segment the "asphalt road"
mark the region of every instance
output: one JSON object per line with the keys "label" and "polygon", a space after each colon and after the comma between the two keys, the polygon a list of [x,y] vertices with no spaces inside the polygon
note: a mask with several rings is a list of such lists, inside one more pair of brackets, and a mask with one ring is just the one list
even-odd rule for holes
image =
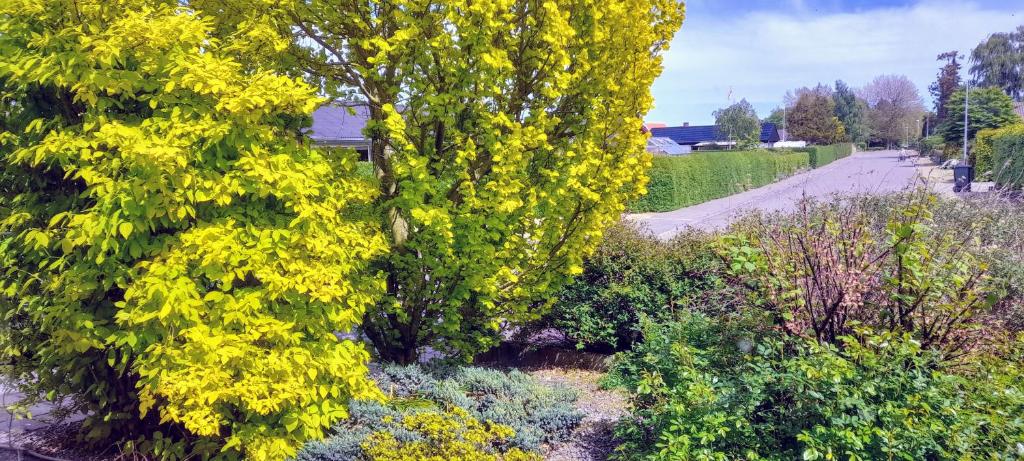
{"label": "asphalt road", "polygon": [[669,238],[688,227],[704,230],[716,230],[724,228],[739,215],[748,210],[759,210],[767,212],[792,211],[803,197],[826,198],[836,194],[881,194],[911,189],[924,184],[912,159],[899,162],[897,151],[859,152],[820,168],[801,173],[772,184],[738,194],[670,212],[634,214],[626,217],[644,225],[661,238]]}

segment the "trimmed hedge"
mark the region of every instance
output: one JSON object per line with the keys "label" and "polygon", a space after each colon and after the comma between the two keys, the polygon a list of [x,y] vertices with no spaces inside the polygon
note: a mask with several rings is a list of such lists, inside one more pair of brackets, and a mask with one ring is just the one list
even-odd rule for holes
{"label": "trimmed hedge", "polygon": [[833,162],[837,160],[853,154],[853,143],[843,143],[825,146],[813,146],[806,149],[809,154],[810,164],[811,168],[818,168]]}
{"label": "trimmed hedge", "polygon": [[997,186],[1001,188],[1019,190],[1024,188],[1024,125],[1015,125],[988,133],[982,144],[991,151],[993,179]]}
{"label": "trimmed hedge", "polygon": [[788,151],[779,153],[763,150],[750,151],[732,151],[709,153],[697,153],[678,157],[656,156],[649,172],[650,180],[647,194],[631,205],[631,212],[661,212],[701,203],[766,185],[810,167],[809,153]]}

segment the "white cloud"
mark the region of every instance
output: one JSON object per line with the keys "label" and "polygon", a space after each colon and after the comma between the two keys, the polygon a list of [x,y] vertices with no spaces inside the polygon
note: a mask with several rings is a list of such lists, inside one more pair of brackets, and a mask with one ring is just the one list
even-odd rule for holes
{"label": "white cloud", "polygon": [[731,88],[733,99],[747,98],[763,116],[780,104],[784,93],[789,89],[842,79],[852,86],[861,86],[878,74],[905,74],[915,82],[929,106],[931,100],[926,90],[941,65],[934,58],[940,53],[954,49],[966,53],[990,33],[1012,30],[1024,22],[1024,6],[1015,13],[983,9],[972,3],[925,1],[910,7],[877,9],[854,13],[819,14],[794,12],[790,15],[777,12],[754,12],[730,18],[705,18],[694,14],[684,23],[665,58],[665,70],[654,86],[655,108],[648,116],[649,121],[711,123],[711,111],[729,103],[727,96]]}

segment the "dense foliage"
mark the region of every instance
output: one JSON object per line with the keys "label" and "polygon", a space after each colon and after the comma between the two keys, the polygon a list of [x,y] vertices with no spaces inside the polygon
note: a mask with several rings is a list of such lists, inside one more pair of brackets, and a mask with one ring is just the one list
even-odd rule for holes
{"label": "dense foliage", "polygon": [[801,92],[792,107],[788,111],[786,128],[788,132],[788,138],[795,140],[802,140],[812,144],[826,145],[843,141],[847,139],[844,125],[836,115],[836,104],[828,87],[820,86],[810,91]]}
{"label": "dense foliage", "polygon": [[991,149],[993,179],[998,186],[1005,189],[1014,190],[1024,189],[1024,125],[1019,124],[1006,127],[1003,129],[988,133],[979,153],[979,157],[987,153],[987,149]]}
{"label": "dense foliage", "polygon": [[1024,452],[1024,386],[1024,338],[1020,335],[1024,211],[1016,204],[996,199],[940,200],[921,193],[845,198],[829,203],[807,203],[796,213],[749,217],[733,226],[717,247],[730,263],[736,289],[746,290],[741,302],[725,312],[681,310],[670,316],[641,319],[642,340],[616,358],[607,384],[625,387],[631,393],[634,412],[616,430],[622,442],[615,455],[622,460],[831,459],[1018,459]]}
{"label": "dense foliage", "polygon": [[692,313],[671,324],[647,324],[645,345],[619,359],[614,375],[633,392],[634,414],[616,430],[623,441],[616,454],[619,460],[749,460],[836,459],[866,460],[885,459],[1017,459],[1024,430],[1024,393],[1020,346],[1003,358],[986,357],[956,371],[944,368],[939,357],[905,335],[843,337],[834,345],[743,329]]}
{"label": "dense foliage", "polygon": [[736,291],[726,283],[724,264],[712,248],[713,236],[696,233],[684,233],[666,242],[651,235],[632,224],[624,223],[609,230],[597,252],[586,260],[583,273],[561,291],[551,313],[542,323],[558,329],[579,347],[598,351],[625,350],[640,338],[640,319],[663,320],[672,318],[681,311],[700,310],[729,311],[736,303]]}
{"label": "dense foliage", "polygon": [[722,109],[716,110],[713,114],[718,132],[727,141],[735,142],[737,147],[741,149],[748,149],[757,146],[761,135],[761,123],[752,105],[745,98],[740,101]]}
{"label": "dense foliage", "polygon": [[[350,408],[351,417],[334,428],[334,434],[324,440],[308,444],[299,455],[298,461],[373,461],[378,459],[376,441],[385,440],[390,446],[397,442],[437,450],[451,442],[446,440],[431,440],[430,431],[421,431],[409,427],[410,421],[428,420],[471,428],[483,423],[489,426],[497,425],[504,429],[488,438],[487,444],[491,451],[503,453],[536,453],[545,445],[564,441],[580,423],[582,415],[575,407],[576,395],[568,389],[542,386],[528,375],[518,371],[504,372],[479,368],[436,369],[426,370],[419,366],[387,365],[373,375],[381,389],[391,397],[390,402],[353,402]],[[443,437],[459,437],[463,428]],[[451,409],[455,414],[444,415]]]}
{"label": "dense foliage", "polygon": [[648,193],[631,204],[630,209],[637,212],[668,211],[708,201],[769,184],[803,169],[809,168],[809,158],[807,152],[776,152],[757,150],[702,153],[676,157],[655,157],[649,173]]}
{"label": "dense foliage", "polygon": [[85,412],[85,437],[107,447],[114,443],[169,459],[203,456],[281,459],[343,417],[350,397],[373,398],[378,391],[365,376],[369,355],[360,344],[338,340],[332,332],[354,328],[382,288],[379,279],[366,275],[369,261],[387,249],[375,226],[356,220],[355,207],[369,203],[375,191],[351,174],[355,159],[323,155],[298,144],[290,132],[321,102],[309,86],[268,72],[245,72],[231,54],[233,40],[211,41],[211,24],[176,6],[133,1],[12,0],[0,3],[0,89],[3,99],[0,156],[0,316],[0,345],[9,379],[33,400],[66,398],[71,410]]}
{"label": "dense foliage", "polygon": [[[974,139],[976,134],[980,130],[990,128],[999,128],[1021,122],[1021,118],[1015,113],[1013,100],[999,88],[989,87],[987,88],[971,88],[969,96],[968,117],[968,139]],[[937,132],[942,135],[946,143],[962,145],[964,133],[964,103],[965,93],[963,89],[959,89],[950,96],[947,105],[948,118],[938,127]]]}
{"label": "dense foliage", "polygon": [[617,220],[628,202],[643,192],[649,160],[642,131],[643,116],[653,103],[649,88],[662,69],[661,56],[682,22],[684,6],[675,0],[505,0],[478,2],[463,0],[372,0],[364,2],[303,1],[196,0],[204,11],[245,11],[244,20],[255,33],[275,29],[288,43],[286,57],[332,94],[342,93],[367,105],[370,121],[365,134],[370,138],[379,191],[374,210],[387,235],[391,252],[375,264],[388,280],[385,296],[367,313],[362,328],[384,360],[413,363],[425,345],[452,355],[470,356],[497,343],[501,321],[518,322],[537,318],[554,289],[581,269],[582,258],[596,246],[604,229]]}
{"label": "dense foliage", "polygon": [[867,142],[870,136],[870,128],[868,124],[868,108],[866,102],[857,96],[854,89],[841,80],[837,80],[832,96],[835,106],[835,115],[844,127],[845,140],[855,144]]}

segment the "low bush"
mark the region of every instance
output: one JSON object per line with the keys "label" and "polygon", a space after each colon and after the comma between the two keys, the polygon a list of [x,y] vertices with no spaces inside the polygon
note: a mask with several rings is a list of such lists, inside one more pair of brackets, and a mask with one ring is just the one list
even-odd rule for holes
{"label": "low bush", "polygon": [[629,206],[633,212],[654,212],[667,211],[712,200],[766,185],[810,167],[808,152],[774,152],[763,150],[750,151],[733,151],[710,153],[696,153],[679,157],[656,156],[649,172],[650,181],[647,187],[649,193]]}
{"label": "low bush", "polygon": [[410,416],[425,413],[437,414],[455,410],[454,418],[471,433],[478,423],[503,427],[486,444],[495,451],[520,460],[518,452],[537,452],[545,446],[565,441],[582,420],[582,414],[575,408],[576,394],[571,389],[544,386],[525,373],[514,371],[507,372],[471,367],[426,369],[417,365],[386,365],[372,374],[378,385],[391,399],[384,403],[361,401],[352,403],[349,408],[350,418],[334,428],[333,435],[322,441],[310,443],[299,454],[299,461],[338,461],[392,459],[374,457],[375,450],[367,450],[367,441],[376,440],[409,445],[407,449],[437,450],[454,440],[431,440],[418,430],[411,429],[407,420]]}
{"label": "low bush", "polygon": [[942,155],[942,150],[944,146],[944,139],[939,135],[930,135],[932,136],[925,137],[920,140],[918,147],[922,156],[934,157],[938,157]]}
{"label": "low bush", "polygon": [[964,222],[959,229],[943,228],[934,222],[935,197],[923,194],[909,195],[883,218],[865,209],[865,203],[858,200],[842,200],[834,203],[818,204],[805,201],[795,215],[755,219],[749,223],[738,225],[725,240],[724,252],[740,282],[752,285],[762,304],[776,316],[776,324],[789,334],[810,336],[824,343],[836,344],[840,337],[854,335],[857,327],[868,326],[876,329],[910,334],[926,348],[942,351],[949,360],[965,355],[987,335],[982,328],[982,320],[995,300],[995,286],[988,272],[988,265],[972,251],[977,245],[974,229],[979,223]]}
{"label": "low bush", "polygon": [[626,222],[608,230],[596,253],[585,261],[583,273],[561,290],[551,311],[541,322],[542,326],[557,328],[580,348],[602,352],[628,349],[640,335],[639,319],[642,315],[653,319],[668,318],[678,310],[729,309],[736,301],[735,290],[725,282],[723,261],[714,252],[712,236],[695,232],[684,233],[667,242],[660,240],[630,223]]}
{"label": "low bush", "polygon": [[1024,370],[1020,365],[1020,344],[1003,358],[982,357],[955,371],[942,367],[940,358],[907,336],[890,334],[841,337],[836,345],[769,333],[756,338],[739,329],[722,336],[722,325],[699,314],[686,314],[675,324],[646,323],[646,339],[653,344],[619,356],[615,368],[620,380],[632,393],[634,413],[617,427],[616,434],[622,441],[614,458],[621,460],[721,460],[725,459],[772,460],[805,459],[1019,459],[1024,432]]}
{"label": "low bush", "polygon": [[379,406],[365,406],[355,405],[352,416],[365,424],[355,430],[351,430],[326,441],[313,443],[299,455],[298,461],[312,460],[379,461],[465,460],[472,461],[541,461],[540,455],[517,448],[501,449],[514,434],[514,430],[506,425],[481,422],[460,408],[448,410],[414,407],[401,411]]}
{"label": "low bush", "polygon": [[985,147],[991,146],[993,180],[1001,189],[1018,190],[1024,188],[1024,125],[1014,125],[997,130],[993,133],[988,133],[985,140]]}

